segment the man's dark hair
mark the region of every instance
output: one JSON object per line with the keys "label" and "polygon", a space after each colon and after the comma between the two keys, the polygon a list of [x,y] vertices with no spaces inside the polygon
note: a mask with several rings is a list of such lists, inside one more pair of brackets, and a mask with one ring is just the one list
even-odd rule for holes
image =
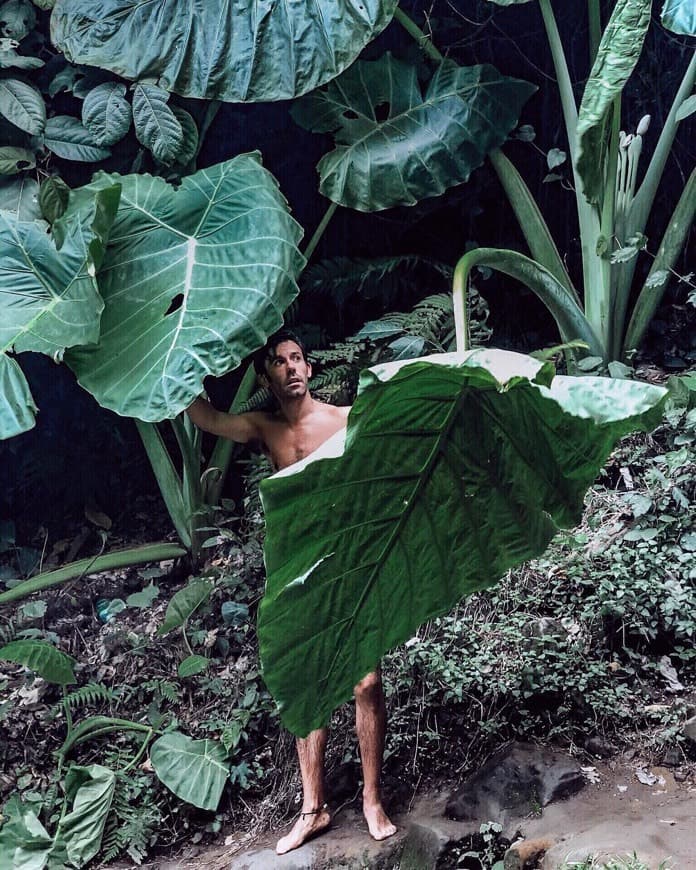
{"label": "man's dark hair", "polygon": [[275,351],[278,345],[284,342],[291,341],[297,344],[302,352],[305,361],[307,361],[307,354],[305,346],[301,339],[291,330],[286,328],[283,328],[271,336],[263,347],[254,353],[253,358],[253,364],[257,375],[262,375],[266,374],[265,364],[275,356]]}

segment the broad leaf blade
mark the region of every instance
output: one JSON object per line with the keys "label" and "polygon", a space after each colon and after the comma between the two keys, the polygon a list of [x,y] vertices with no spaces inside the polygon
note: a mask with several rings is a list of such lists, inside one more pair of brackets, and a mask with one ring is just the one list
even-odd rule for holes
{"label": "broad leaf blade", "polygon": [[9,212],[18,221],[29,221],[41,219],[41,212],[38,201],[39,185],[35,180],[27,176],[17,178],[10,178],[0,179],[0,210]]}
{"label": "broad leaf blade", "polygon": [[52,839],[32,810],[15,794],[10,797],[2,810],[3,824],[0,830],[0,866],[20,870],[43,870],[53,846]]}
{"label": "broad leaf blade", "polygon": [[133,99],[133,116],[136,135],[139,141],[152,152],[156,159],[167,165],[172,165],[182,149],[184,140],[182,125],[167,103],[169,96],[168,92],[156,86],[145,84],[137,84],[134,90]]}
{"label": "broad leaf blade", "polygon": [[82,162],[97,162],[109,157],[111,153],[109,149],[99,146],[92,134],[82,124],[79,119],[66,115],[58,115],[48,119],[45,126],[44,141],[46,148],[58,156],[70,160]]}
{"label": "broad leaf blade", "polygon": [[106,82],[92,89],[85,98],[82,109],[82,120],[85,127],[92,135],[97,145],[103,146],[113,145],[124,137],[130,128],[132,118],[131,107],[125,98],[126,86],[118,82]]}
{"label": "broad leaf blade", "polygon": [[14,146],[0,146],[0,175],[15,175],[25,170],[33,168],[36,164],[35,156],[32,151],[22,147]]}
{"label": "broad leaf blade", "polygon": [[[650,22],[651,0],[617,0],[616,4],[602,37],[589,79],[586,85],[578,115],[577,130],[578,153],[577,158],[577,169],[582,181],[584,195],[590,202],[599,203],[603,193],[610,123],[614,98],[620,95],[638,60]],[[613,180],[608,195],[613,196]]]}
{"label": "broad leaf blade", "polygon": [[[491,65],[460,67],[449,61],[441,64],[423,93],[415,67],[387,54],[377,61],[358,62],[338,79],[299,102],[292,112],[296,121],[308,129],[320,132],[336,131],[336,149],[323,157],[318,165],[321,192],[336,203],[363,211],[376,211],[399,205],[412,205],[467,180],[473,170],[480,166],[488,152],[501,144],[517,123],[522,106],[536,88],[529,83],[503,76]],[[388,116],[382,120],[388,106]]]}
{"label": "broad leaf blade", "polygon": [[42,95],[33,85],[17,79],[7,78],[0,78],[0,113],[17,127],[33,135],[37,135],[43,132],[46,122],[46,109]]}
{"label": "broad leaf blade", "polygon": [[115,772],[101,765],[94,764],[84,767],[72,766],[67,773],[65,786],[68,799],[72,801],[72,810],[61,820],[56,836],[57,848],[64,849],[70,862],[76,867],[82,867],[90,861],[100,849],[104,828],[114,795],[116,780]]}
{"label": "broad leaf blade", "polygon": [[213,587],[209,581],[200,580],[194,580],[185,587],[174,594],[167,608],[164,621],[158,630],[157,635],[164,635],[173,629],[182,625],[193,613],[200,606],[209,600]]}
{"label": "broad leaf blade", "polygon": [[101,67],[129,79],[157,79],[162,88],[186,96],[235,102],[288,99],[311,90],[334,77],[353,62],[364,46],[390,22],[397,0],[317,0],[311,3],[276,3],[268,4],[228,3],[221,0],[183,4],[178,0],[124,5],[122,0],[57,0],[51,20],[52,41],[74,62]]}
{"label": "broad leaf blade", "polygon": [[228,774],[225,751],[221,745],[211,740],[195,740],[179,732],[173,732],[160,737],[152,746],[150,753],[150,759],[157,775],[164,785],[184,801],[200,808],[213,811],[217,808]]}
{"label": "broad leaf blade", "polygon": [[38,410],[31,394],[29,386],[17,362],[3,352],[0,356],[0,440],[8,439],[31,429],[35,423],[35,415]]}
{"label": "broad leaf blade", "polygon": [[475,351],[468,354],[435,356],[411,363],[392,363],[364,372],[344,446],[337,440],[261,484],[267,523],[266,547],[267,591],[260,610],[259,633],[264,676],[288,728],[301,736],[326,723],[334,707],[351,696],[354,685],[377,664],[384,652],[409,638],[422,622],[450,609],[461,597],[495,582],[508,568],[542,552],[558,526],[571,524],[581,517],[583,494],[621,433],[657,422],[664,390],[635,382],[558,377],[546,388],[553,370],[530,358],[502,351]]}
{"label": "broad leaf blade", "polygon": [[74,660],[48,642],[40,640],[16,640],[0,648],[0,659],[14,662],[34,671],[46,681],[60,685],[67,685],[76,682],[73,670]]}
{"label": "broad leaf blade", "polygon": [[302,231],[290,214],[274,178],[261,165],[258,155],[246,154],[186,177],[176,190],[162,179],[145,175],[101,176],[82,193],[116,180],[123,184],[122,199],[99,276],[99,287],[105,303],[99,346],[72,351],[65,357],[81,383],[105,407],[149,422],[176,417],[201,393],[206,374],[222,375],[234,368],[282,324],[282,313],[297,293],[295,278],[303,262],[297,247]]}
{"label": "broad leaf blade", "polygon": [[696,6],[692,0],[666,0],[662,9],[661,16],[662,24],[667,28],[675,33],[688,36],[696,36]]}

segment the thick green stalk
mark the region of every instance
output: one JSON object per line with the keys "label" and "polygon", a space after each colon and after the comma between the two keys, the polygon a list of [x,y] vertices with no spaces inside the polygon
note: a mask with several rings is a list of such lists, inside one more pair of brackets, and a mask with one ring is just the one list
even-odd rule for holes
{"label": "thick green stalk", "polygon": [[158,561],[179,558],[187,555],[187,551],[179,545],[161,542],[138,547],[118,550],[93,558],[82,559],[55,570],[37,575],[0,594],[0,605],[21,599],[33,593],[89,574]]}
{"label": "thick green stalk", "polygon": [[394,20],[398,21],[411,36],[418,42],[419,46],[424,53],[433,60],[439,63],[445,59],[435,46],[432,41],[415,23],[407,14],[397,7],[394,14]]}
{"label": "thick green stalk", "polygon": [[[203,479],[203,498],[206,504],[214,506],[219,503],[222,489],[235,447],[235,443],[226,438],[219,437],[216,442]],[[230,414],[238,413],[239,409],[252,395],[256,379],[256,375],[253,364],[249,364],[242,378],[229,409]]]}
{"label": "thick green stalk", "polygon": [[550,0],[539,0],[540,7],[554,64],[564,118],[572,168],[580,233],[582,257],[585,307],[589,321],[597,334],[601,334],[602,320],[602,298],[599,292],[602,280],[602,262],[597,253],[597,244],[600,233],[599,215],[591,204],[587,202],[582,192],[582,183],[576,169],[577,151],[577,105],[560,36],[551,5]]}
{"label": "thick green stalk", "polygon": [[453,277],[453,307],[457,352],[462,353],[469,349],[469,329],[467,309],[468,280],[471,267],[465,254],[456,264]]}
{"label": "thick green stalk", "polygon": [[[556,321],[563,342],[582,341],[587,345],[590,355],[604,357],[602,345],[581,309],[551,272],[537,262],[515,251],[487,248],[478,248],[467,253],[459,260],[455,269],[455,305],[458,296],[462,294],[471,271],[477,265],[485,266],[502,272],[518,280],[531,290],[540,298]],[[457,348],[466,343],[466,335],[460,331],[457,335]],[[459,304],[461,310],[462,300]]]}
{"label": "thick green stalk", "polygon": [[[618,358],[623,330],[623,319],[625,315],[625,308],[615,295],[616,270],[612,268],[609,255],[615,243],[616,192],[621,111],[621,97],[619,93],[614,99],[612,109],[612,120],[608,146],[603,193],[600,229],[601,237],[607,240],[608,248],[601,258],[601,270],[602,280],[600,308],[601,337],[607,353],[608,360]],[[619,318],[621,324],[616,326]]]}
{"label": "thick green stalk", "polygon": [[309,261],[335,212],[338,207],[338,203],[331,201],[322,219],[316,229],[303,254],[306,260]]}
{"label": "thick green stalk", "polygon": [[[626,333],[623,349],[623,356],[638,348],[644,336],[648,326],[658,307],[667,286],[670,272],[682,250],[686,239],[696,216],[696,169],[693,169],[687,182],[663,237],[660,247],[636,302]],[[661,281],[658,272],[665,272]],[[655,286],[650,286],[652,278]]]}
{"label": "thick green stalk", "polygon": [[533,259],[549,270],[561,285],[565,287],[577,304],[581,303],[546,223],[532,194],[514,165],[503,153],[500,149],[494,149],[488,155],[509,200],[528,245]]}
{"label": "thick green stalk", "polygon": [[188,512],[183,498],[182,482],[156,424],[143,422],[136,419],[135,423],[146,451],[154,474],[167,509],[181,541],[188,550],[191,546]]}
{"label": "thick green stalk", "polygon": [[627,234],[643,233],[649,216],[663,171],[680,122],[676,117],[678,111],[683,101],[691,94],[696,78],[696,50],[688,66],[672,105],[643,181],[629,208],[627,227]]}
{"label": "thick green stalk", "polygon": [[589,41],[590,59],[590,68],[593,65],[596,57],[601,39],[602,32],[600,6],[599,0],[588,0]]}
{"label": "thick green stalk", "polygon": [[[644,234],[647,223],[668,156],[680,123],[676,116],[681,104],[691,93],[696,77],[696,51],[691,59],[673,102],[648,168],[638,192],[627,205],[625,223],[625,238],[638,234]],[[620,270],[617,292],[629,297],[638,258],[634,258]]]}
{"label": "thick green stalk", "polygon": [[206,507],[203,502],[201,479],[201,438],[200,431],[195,428],[188,416],[184,414],[170,421],[182,456],[182,496],[191,543],[190,548],[194,567],[198,562],[202,537],[198,527],[207,524],[207,518],[203,517]]}

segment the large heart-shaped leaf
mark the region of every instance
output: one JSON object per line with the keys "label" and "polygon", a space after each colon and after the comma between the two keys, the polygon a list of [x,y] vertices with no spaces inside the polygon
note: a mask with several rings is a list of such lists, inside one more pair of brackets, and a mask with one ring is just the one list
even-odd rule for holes
{"label": "large heart-shaped leaf", "polygon": [[226,759],[227,754],[220,744],[211,740],[195,740],[179,732],[174,732],[163,735],[151,746],[150,759],[155,772],[164,785],[184,801],[202,809],[213,810],[217,808],[228,774]]}
{"label": "large heart-shaped leaf", "polygon": [[108,229],[118,207],[119,187],[111,185],[90,198],[82,213],[63,217],[53,226],[53,238],[47,234],[45,223],[20,221],[7,212],[0,211],[0,251],[4,268],[0,272],[0,367],[0,437],[8,438],[33,426],[35,407],[25,380],[15,361],[4,356],[9,352],[38,351],[60,359],[66,347],[96,341],[99,333],[99,319],[103,306],[94,275],[101,258]]}
{"label": "large heart-shaped leaf", "polygon": [[691,0],[666,0],[661,13],[661,20],[663,25],[670,30],[681,35],[692,36],[696,36],[696,4]]}
{"label": "large heart-shaped leaf", "polygon": [[52,40],[73,62],[101,67],[129,79],[156,79],[164,89],[187,96],[236,102],[280,100],[303,94],[333,78],[353,62],[364,46],[389,23],[398,0],[315,0],[311,3],[230,3],[223,0],[196,0],[190,3],[168,0],[155,3],[137,2],[126,4],[119,0],[57,0],[51,19]]}
{"label": "large heart-shaped leaf", "polygon": [[0,658],[20,664],[36,673],[48,682],[63,685],[71,684],[76,682],[73,670],[74,660],[46,641],[38,640],[16,640],[0,648]]}
{"label": "large heart-shaped leaf", "polygon": [[[604,31],[590,75],[584,91],[578,116],[577,129],[578,152],[576,161],[577,169],[582,181],[585,197],[591,202],[599,202],[604,192],[604,181],[614,98],[620,95],[638,60],[650,22],[651,0],[617,0],[610,19]],[[614,197],[613,182],[607,195]]]}
{"label": "large heart-shaped leaf", "polygon": [[118,180],[123,186],[121,203],[98,280],[105,304],[98,347],[72,350],[65,358],[82,383],[102,405],[123,414],[151,422],[173,417],[186,408],[203,389],[203,379],[207,374],[221,375],[234,368],[282,324],[282,313],[298,292],[294,279],[304,261],[296,247],[302,234],[272,176],[261,165],[258,154],[245,154],[186,177],[178,188],[150,175],[109,176],[102,174],[77,196]]}
{"label": "large heart-shaped leaf", "polygon": [[416,68],[387,54],[378,60],[359,62],[325,88],[303,98],[292,110],[296,121],[308,129],[319,132],[336,131],[336,149],[323,157],[318,165],[321,192],[336,203],[363,211],[375,211],[399,205],[412,205],[467,180],[471,172],[482,164],[487,152],[502,144],[518,120],[522,105],[537,88],[526,82],[504,76],[489,64],[462,68],[451,62],[442,63],[423,92]]}
{"label": "large heart-shaped leaf", "polygon": [[305,460],[264,481],[261,488],[267,523],[265,554],[268,583],[258,622],[264,675],[287,727],[300,736],[327,722],[333,708],[351,696],[354,685],[377,664],[383,653],[408,639],[422,622],[450,609],[461,597],[495,582],[508,568],[542,552],[558,526],[574,524],[581,516],[583,496],[619,435],[657,422],[665,390],[640,383],[597,378],[553,378],[553,368],[521,355],[502,351],[476,351],[387,364],[364,372],[343,445],[341,433]]}

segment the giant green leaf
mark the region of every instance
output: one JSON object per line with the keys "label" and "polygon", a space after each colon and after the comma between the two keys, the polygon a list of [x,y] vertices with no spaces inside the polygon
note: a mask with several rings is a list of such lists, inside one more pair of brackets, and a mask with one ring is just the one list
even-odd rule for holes
{"label": "giant green leaf", "polygon": [[289,213],[274,177],[261,166],[258,154],[244,154],[186,177],[178,188],[150,175],[110,176],[100,174],[81,194],[117,180],[123,185],[121,203],[98,280],[105,307],[98,346],[71,351],[65,358],[82,383],[101,404],[122,414],[152,422],[176,416],[201,393],[206,374],[222,375],[235,367],[282,324],[282,314],[297,293],[295,277],[303,262],[297,247],[302,231]]}
{"label": "giant green leaf", "polygon": [[467,180],[471,172],[482,164],[487,153],[504,142],[509,132],[517,123],[522,106],[536,88],[527,82],[503,76],[491,65],[460,67],[449,61],[440,64],[424,91],[418,79],[418,69],[387,54],[378,60],[358,62],[336,80],[298,102],[292,112],[296,122],[317,133],[335,131],[336,149],[319,160],[320,191],[336,203],[363,211],[375,211],[399,205],[412,205]]}
{"label": "giant green leaf", "polygon": [[665,390],[640,383],[598,378],[553,377],[553,368],[521,355],[502,351],[476,351],[387,364],[363,372],[358,397],[349,417],[348,428],[307,458],[264,481],[261,488],[267,524],[265,552],[267,585],[259,616],[259,639],[265,678],[287,727],[300,736],[327,722],[333,708],[351,696],[354,685],[375,666],[384,652],[408,639],[422,622],[449,610],[460,598],[493,583],[510,567],[541,553],[559,526],[573,525],[581,516],[583,496],[620,434],[657,423]]}
{"label": "giant green leaf", "polygon": [[66,347],[96,341],[99,333],[99,319],[103,306],[94,275],[102,254],[106,234],[118,206],[119,188],[111,185],[91,197],[82,213],[63,216],[54,226],[52,239],[42,222],[17,220],[11,213],[0,211],[0,251],[4,268],[0,272],[0,353],[4,360],[0,366],[0,433],[5,439],[33,426],[33,404],[27,385],[15,361],[3,356],[9,352],[38,351],[60,359]]}
{"label": "giant green leaf", "polygon": [[236,102],[288,99],[309,91],[334,77],[353,62],[364,46],[389,23],[398,0],[314,0],[310,3],[231,3],[224,0],[194,0],[188,4],[175,0],[156,2],[107,0],[57,0],[51,19],[52,40],[73,62],[105,68],[125,78],[156,80],[164,89],[187,96]]}
{"label": "giant green leaf", "polygon": [[692,36],[696,36],[696,4],[691,0],[666,0],[662,9],[661,16],[662,24],[670,30],[681,35]]}
{"label": "giant green leaf", "polygon": [[217,808],[228,774],[225,749],[218,743],[211,740],[195,740],[179,732],[173,732],[161,736],[152,746],[150,752],[150,760],[159,779],[175,794],[183,800],[200,808],[213,811]]}
{"label": "giant green leaf", "polygon": [[[578,116],[577,129],[578,150],[576,164],[582,182],[584,195],[591,202],[600,202],[604,191],[610,128],[614,101],[621,93],[638,60],[650,22],[651,0],[617,0],[610,19],[604,31],[590,75],[584,91]],[[607,179],[607,195],[614,197],[614,179]]]}
{"label": "giant green leaf", "polygon": [[116,778],[114,771],[97,763],[87,766],[72,766],[66,776],[65,787],[67,799],[72,803],[72,810],[62,817],[56,835],[57,844],[64,849],[71,864],[79,868],[84,866],[96,855],[100,848],[105,824],[111,805],[115,789]]}

